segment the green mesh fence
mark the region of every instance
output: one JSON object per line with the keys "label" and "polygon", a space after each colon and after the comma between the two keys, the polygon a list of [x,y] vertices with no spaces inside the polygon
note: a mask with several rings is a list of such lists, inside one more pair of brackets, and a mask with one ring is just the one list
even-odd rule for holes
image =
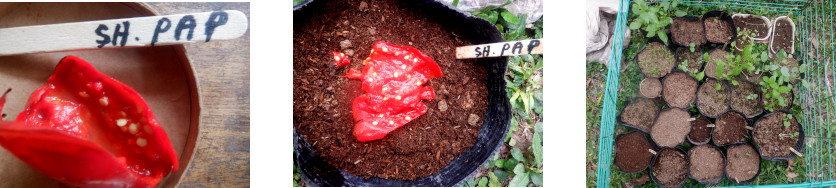
{"label": "green mesh fence", "polygon": [[[805,132],[805,138],[804,157],[798,158],[804,161],[807,175],[804,182],[795,184],[763,185],[757,187],[815,187],[836,186],[835,173],[833,162],[834,147],[830,141],[834,139],[833,132],[836,127],[836,82],[836,63],[833,59],[836,55],[834,48],[834,34],[833,3],[829,0],[775,0],[767,2],[722,0],[712,1],[681,1],[679,6],[698,6],[709,7],[733,13],[750,10],[765,11],[782,15],[795,14],[796,34],[795,42],[796,54],[802,62],[808,64],[809,68],[804,73],[804,78],[809,84],[808,88],[799,83],[795,87],[802,111],[800,121]],[[604,95],[600,129],[597,180],[597,187],[609,188],[610,172],[613,157],[612,150],[616,123],[618,87],[621,67],[620,63],[610,63],[607,74],[606,89]],[[612,52],[609,62],[622,62],[625,29],[627,25],[631,2],[630,0],[621,0],[616,22]]]}

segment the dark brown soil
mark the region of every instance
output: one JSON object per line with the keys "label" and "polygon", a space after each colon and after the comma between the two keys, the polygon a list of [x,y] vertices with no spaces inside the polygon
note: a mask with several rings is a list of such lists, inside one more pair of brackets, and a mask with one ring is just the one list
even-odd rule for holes
{"label": "dark brown soil", "polygon": [[769,31],[769,27],[767,26],[767,22],[760,18],[760,16],[751,15],[749,16],[743,16],[733,17],[734,24],[738,29],[738,31],[742,33],[747,29],[751,35],[750,36],[754,38],[763,38],[767,37]]}
{"label": "dark brown soil", "polygon": [[[788,110],[792,107],[793,103],[793,99],[792,90],[791,92],[779,94],[781,95],[779,96],[785,99],[786,106],[780,106],[775,99],[776,103],[773,107],[773,109],[764,108],[766,112],[767,111],[771,112],[773,111]],[[764,106],[765,108],[767,103],[768,105],[768,100],[771,100],[764,97],[762,97],[762,98]]]}
{"label": "dark brown soil", "polygon": [[648,133],[660,109],[655,101],[651,99],[643,98],[637,98],[628,103],[622,110],[620,117],[622,122],[629,125],[641,130]]}
{"label": "dark brown soil", "polygon": [[[783,158],[790,157],[792,153],[789,148],[795,148],[796,145],[800,137],[800,127],[798,123],[795,119],[789,119],[788,113],[780,112],[775,112],[758,120],[755,124],[753,134],[754,138],[754,142],[760,149],[761,155],[768,158]],[[790,126],[785,126],[784,122],[785,118],[789,125]]]}
{"label": "dark brown soil", "polygon": [[730,37],[732,36],[731,24],[726,21],[721,19],[718,17],[709,17],[704,20],[704,25],[706,33],[706,38],[709,42],[718,43],[731,43]]}
{"label": "dark brown soil", "polygon": [[735,39],[734,46],[733,46],[735,54],[741,54],[743,50],[745,47],[753,42],[753,39],[749,36],[745,35],[745,33],[739,33]]}
{"label": "dark brown soil", "polygon": [[760,97],[762,96],[761,91],[759,86],[753,83],[747,82],[749,81],[738,80],[739,85],[731,85],[731,92],[730,105],[731,109],[735,110],[744,114],[747,118],[751,118],[755,116],[760,114],[763,110],[763,104],[756,101],[761,101]]}
{"label": "dark brown soil", "polygon": [[700,116],[700,117],[691,122],[691,130],[688,136],[689,141],[696,145],[700,145],[705,144],[710,140],[711,136],[711,132],[712,128],[707,126],[712,123],[704,116]]}
{"label": "dark brown soil", "polygon": [[[706,63],[705,68],[705,76],[709,77],[710,78],[717,78],[717,66],[716,61],[721,61],[726,62],[728,61],[726,57],[729,53],[727,51],[719,49],[715,49],[710,51],[709,54],[709,62]],[[728,67],[730,66],[725,66],[724,72],[728,72],[732,70]]]}
{"label": "dark brown soil", "polygon": [[616,143],[615,161],[614,163],[619,169],[625,172],[636,172],[645,169],[650,163],[652,155],[649,151],[651,146],[644,134],[638,131],[635,131],[618,136]]}
{"label": "dark brown soil", "polygon": [[[704,115],[711,117],[716,117],[725,112],[729,109],[729,101],[730,89],[725,81],[718,81],[714,79],[707,79],[700,87],[698,91],[697,98],[697,107],[700,112]],[[717,83],[721,84],[720,91],[716,87]]]}
{"label": "dark brown soil", "polygon": [[[376,177],[388,179],[412,180],[434,174],[473,145],[479,132],[487,105],[486,70],[472,61],[455,60],[454,51],[455,46],[470,45],[469,41],[460,37],[459,31],[442,26],[438,20],[444,19],[423,12],[408,2],[391,0],[377,1],[365,1],[369,4],[363,11],[359,10],[361,1],[323,1],[308,4],[305,9],[322,10],[294,12],[293,39],[293,94],[293,123],[300,133],[328,163],[351,174],[365,178]],[[341,77],[349,68],[362,69],[362,61],[367,57],[374,42],[381,40],[397,45],[412,46],[429,56],[441,67],[444,77],[431,79],[427,84],[434,89],[436,95],[433,100],[422,101],[429,107],[425,114],[392,132],[382,139],[368,142],[358,142],[351,133],[355,125],[351,109],[353,100],[362,94],[361,81]],[[352,63],[346,67],[332,72],[329,52],[341,50],[340,41],[349,40],[351,44],[347,50],[354,50],[354,54],[349,56]],[[472,114],[480,118],[476,126],[468,126],[468,117]],[[441,103],[446,104],[446,108],[439,109]]]}
{"label": "dark brown soil", "polygon": [[658,78],[646,78],[641,81],[640,86],[640,91],[642,95],[643,96],[647,98],[654,98],[659,96],[662,90],[662,85]]}
{"label": "dark brown soil", "polygon": [[659,116],[651,129],[651,137],[659,147],[673,147],[681,144],[689,133],[691,126],[688,120],[690,118],[690,114],[686,111],[678,108],[669,108],[659,113]]}
{"label": "dark brown soil", "polygon": [[776,21],[774,28],[772,39],[772,48],[776,53],[783,50],[789,54],[794,52],[792,51],[793,39],[793,33],[791,23],[788,19],[780,19]]}
{"label": "dark brown soil", "polygon": [[644,49],[637,56],[638,64],[642,72],[645,76],[657,78],[662,77],[669,73],[673,69],[675,60],[673,55],[667,47],[663,44],[659,42],[653,42],[647,44]]}
{"label": "dark brown soil", "polygon": [[742,144],[728,147],[726,155],[728,160],[725,169],[727,178],[733,182],[738,183],[749,180],[755,177],[759,171],[760,165],[760,157],[753,147],[748,144]]}
{"label": "dark brown soil", "polygon": [[686,73],[677,71],[672,73],[665,77],[663,85],[663,96],[668,105],[672,107],[681,108],[687,108],[691,106],[696,98],[696,93],[698,85],[697,80],[690,76]]}
{"label": "dark brown soil", "polygon": [[681,17],[679,18],[674,18],[670,26],[671,32],[674,42],[682,46],[688,46],[692,43],[698,46],[706,43],[705,33],[703,28],[703,24],[697,19],[690,21],[687,19]]}
{"label": "dark brown soil", "polygon": [[687,152],[690,160],[689,167],[689,173],[691,177],[700,182],[719,182],[719,181],[723,175],[723,169],[725,165],[725,160],[721,151],[712,145],[700,145],[692,148]]}
{"label": "dark brown soil", "polygon": [[665,148],[660,151],[653,164],[652,171],[653,174],[658,183],[665,187],[677,187],[683,184],[687,180],[688,166],[689,161],[685,153],[677,149]]}
{"label": "dark brown soil", "polygon": [[719,146],[723,146],[731,144],[746,142],[748,131],[746,127],[748,124],[747,120],[743,116],[736,112],[732,111],[728,111],[720,116],[715,121],[715,127],[712,134],[714,143]]}
{"label": "dark brown soil", "polygon": [[702,69],[704,62],[702,55],[703,55],[701,50],[696,50],[693,52],[690,51],[690,48],[684,48],[684,47],[677,50],[677,65],[679,65],[687,62],[687,70],[682,70],[690,73],[699,73]]}

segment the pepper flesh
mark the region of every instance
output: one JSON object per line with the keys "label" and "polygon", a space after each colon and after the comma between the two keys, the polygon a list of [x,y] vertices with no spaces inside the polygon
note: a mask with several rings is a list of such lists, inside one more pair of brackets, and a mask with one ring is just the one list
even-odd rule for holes
{"label": "pepper flesh", "polygon": [[346,65],[350,64],[350,60],[348,58],[344,53],[332,51],[331,53],[332,53],[334,61],[334,65],[336,68],[340,68]]}
{"label": "pepper flesh", "polygon": [[71,185],[83,187],[153,187],[164,177],[179,168],[178,158],[171,145],[167,135],[155,118],[150,108],[136,91],[118,81],[99,72],[87,62],[75,56],[68,56],[60,61],[48,82],[32,93],[24,110],[20,113],[15,121],[0,123],[0,144],[10,152],[34,169],[49,177]]}
{"label": "pepper flesh", "polygon": [[345,77],[362,80],[362,89],[366,92],[354,100],[352,107],[354,120],[358,122],[355,126],[353,133],[357,140],[363,142],[381,139],[390,132],[426,113],[427,107],[421,100],[433,100],[434,92],[431,86],[423,86],[429,79],[443,76],[440,67],[429,57],[414,48],[406,46],[397,46],[378,40],[373,46],[369,58],[364,61],[364,67],[362,72],[351,68]]}

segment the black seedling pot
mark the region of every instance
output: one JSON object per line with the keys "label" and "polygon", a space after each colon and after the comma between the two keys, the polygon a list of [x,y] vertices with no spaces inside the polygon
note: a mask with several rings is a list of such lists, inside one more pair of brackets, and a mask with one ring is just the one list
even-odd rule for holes
{"label": "black seedling pot", "polygon": [[[805,136],[805,132],[803,128],[796,117],[793,117],[792,120],[796,122],[799,127],[799,134],[798,136],[799,138],[794,149],[799,152],[803,152]],[[765,160],[774,161],[784,161],[798,157],[796,154],[791,152],[789,156],[787,157],[775,157],[771,158],[761,155],[761,158]],[[761,149],[758,145],[758,143],[753,141],[755,149],[756,149],[758,153],[762,153]],[[782,112],[786,114],[792,114],[791,112],[784,110],[779,111]],[[767,114],[762,117],[761,118],[769,116],[774,114],[776,112],[772,112],[772,113]]]}

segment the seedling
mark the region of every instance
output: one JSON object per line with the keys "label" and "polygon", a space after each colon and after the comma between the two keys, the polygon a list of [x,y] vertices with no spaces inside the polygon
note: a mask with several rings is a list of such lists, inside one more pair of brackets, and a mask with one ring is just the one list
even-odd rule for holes
{"label": "seedling", "polygon": [[746,98],[748,100],[753,100],[758,98],[758,94],[749,94],[751,95],[747,95]]}

